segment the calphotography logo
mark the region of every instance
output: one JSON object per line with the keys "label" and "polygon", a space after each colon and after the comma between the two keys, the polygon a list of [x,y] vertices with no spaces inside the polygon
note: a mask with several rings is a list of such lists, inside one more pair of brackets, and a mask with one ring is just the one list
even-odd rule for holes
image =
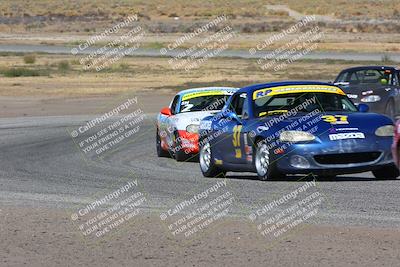
{"label": "calphotography logo", "polygon": [[201,233],[216,226],[217,222],[220,221],[228,215],[236,200],[232,192],[227,187],[227,180],[221,180],[204,190],[196,193],[189,194],[187,198],[177,203],[166,211],[161,213],[160,216],[161,221],[165,224],[169,232],[174,238],[181,239],[187,239],[201,236]]}
{"label": "calphotography logo", "polygon": [[141,188],[138,179],[133,180],[128,180],[126,183],[115,190],[98,197],[86,205],[75,210],[71,215],[71,219],[85,238],[102,238],[118,231],[126,227],[127,224],[134,222],[135,218],[142,212],[142,207],[147,201],[147,197],[145,193]]}
{"label": "calphotography logo", "polygon": [[[273,35],[249,50],[250,55],[255,56],[260,50],[264,55],[257,60],[257,64],[263,71],[276,71],[274,72],[283,71],[290,64],[309,54],[318,48],[318,43],[325,37],[324,32],[322,32],[319,26],[315,26],[311,29],[301,33],[302,28],[304,28],[310,24],[315,24],[315,16],[307,16],[286,30],[285,28],[281,33]],[[270,49],[280,42],[284,42],[285,43],[272,50]],[[287,41],[291,36],[293,38]]]}
{"label": "calphotography logo", "polygon": [[[199,68],[202,64],[206,63],[209,59],[217,56],[229,48],[229,42],[233,41],[238,35],[229,24],[220,29],[219,25],[226,24],[228,18],[224,15],[221,15],[190,33],[183,36],[177,39],[172,43],[168,44],[166,48],[162,48],[159,52],[163,55],[170,54],[174,56],[167,61],[173,70],[183,70],[188,71]],[[204,37],[187,48],[184,46],[188,41],[192,41],[196,37],[200,38],[200,34],[207,37]],[[211,34],[210,30],[214,30],[215,32]]]}
{"label": "calphotography logo", "polygon": [[267,247],[276,244],[279,240],[295,233],[311,221],[313,217],[317,216],[327,198],[317,189],[317,183],[315,180],[306,182],[292,191],[284,194],[268,202],[264,205],[253,211],[248,217],[252,223],[254,223],[258,232],[266,241]]}
{"label": "calphotography logo", "polygon": [[141,46],[141,42],[145,36],[146,32],[141,25],[138,25],[132,28],[132,27],[138,20],[138,15],[136,14],[131,16],[119,23],[108,29],[104,30],[101,34],[92,36],[84,42],[79,44],[77,47],[71,49],[71,53],[75,55],[83,54],[79,61],[85,71],[92,70],[101,71],[110,67],[124,57],[131,54]]}
{"label": "calphotography logo", "polygon": [[306,17],[289,28],[284,30],[278,34],[275,34],[261,42],[257,44],[255,48],[250,48],[249,50],[250,54],[256,54],[258,50],[259,51],[263,50],[267,48],[275,42],[279,41],[283,39],[287,36],[296,32],[303,27],[304,27],[310,23],[315,21],[315,16],[306,16]]}
{"label": "calphotography logo", "polygon": [[138,106],[138,97],[127,98],[126,101],[112,109],[92,119],[70,131],[70,134],[75,144],[81,151],[84,156],[90,158],[103,156],[107,152],[114,151],[122,146],[121,145],[133,140],[138,136],[141,128],[144,123],[146,116],[142,108]]}

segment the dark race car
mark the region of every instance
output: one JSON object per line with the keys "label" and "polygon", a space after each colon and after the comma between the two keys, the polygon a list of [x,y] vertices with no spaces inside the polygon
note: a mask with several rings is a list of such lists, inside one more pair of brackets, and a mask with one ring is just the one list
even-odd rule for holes
{"label": "dark race car", "polygon": [[394,161],[400,169],[400,117],[396,124],[395,129],[395,136],[392,148],[393,152]]}
{"label": "dark race car", "polygon": [[341,88],[355,104],[366,103],[370,107],[370,111],[378,113],[384,114],[394,119],[395,115],[400,113],[400,98],[399,69],[394,67],[380,66],[362,66],[342,70],[333,83]]}
{"label": "dark race car", "polygon": [[360,104],[358,108],[353,104],[342,90],[336,86],[318,82],[284,82],[254,85],[240,89],[227,102],[221,112],[204,118],[200,124],[200,168],[205,177],[223,176],[227,171],[246,172],[256,172],[261,180],[265,180],[282,177],[287,174],[313,174],[329,177],[337,175],[372,171],[377,179],[393,179],[399,176],[399,172],[393,161],[391,147],[393,142],[394,128],[392,120],[386,116],[373,113],[365,113],[368,109],[368,105]]}

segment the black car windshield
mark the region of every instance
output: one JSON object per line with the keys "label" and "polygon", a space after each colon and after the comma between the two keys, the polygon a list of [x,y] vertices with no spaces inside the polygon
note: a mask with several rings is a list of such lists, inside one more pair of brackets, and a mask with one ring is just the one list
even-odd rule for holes
{"label": "black car windshield", "polygon": [[189,98],[187,98],[183,97],[180,106],[179,113],[202,111],[221,110],[224,105],[230,96],[230,95],[225,94],[223,95],[208,95]]}
{"label": "black car windshield", "polygon": [[321,112],[327,111],[348,112],[356,112],[357,110],[356,106],[344,95],[329,93],[319,93],[310,92],[306,93],[298,93],[282,94],[257,98],[254,102],[254,113],[255,117],[260,117],[270,115],[276,115],[282,113],[286,113],[291,110],[295,110],[298,112],[308,113],[317,110]]}

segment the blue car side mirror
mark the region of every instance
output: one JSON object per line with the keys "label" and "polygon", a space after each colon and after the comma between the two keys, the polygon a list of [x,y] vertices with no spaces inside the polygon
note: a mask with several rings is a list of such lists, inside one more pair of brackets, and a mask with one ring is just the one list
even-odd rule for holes
{"label": "blue car side mirror", "polygon": [[239,123],[241,123],[241,120],[240,119],[235,112],[230,111],[225,113],[225,117],[231,120],[235,121]]}
{"label": "blue car side mirror", "polygon": [[369,106],[366,104],[359,104],[358,107],[358,111],[363,113],[367,113],[369,110]]}

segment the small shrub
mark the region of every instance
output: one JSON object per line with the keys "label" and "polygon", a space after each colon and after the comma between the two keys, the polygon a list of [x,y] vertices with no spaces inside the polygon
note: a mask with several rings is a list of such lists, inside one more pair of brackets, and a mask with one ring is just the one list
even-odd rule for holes
{"label": "small shrub", "polygon": [[70,67],[70,63],[66,60],[62,60],[64,61],[60,61],[58,64],[58,70],[63,73],[65,73],[71,69]]}
{"label": "small shrub", "polygon": [[119,69],[122,70],[129,70],[129,64],[125,63],[120,63],[119,65]]}
{"label": "small shrub", "polygon": [[24,55],[23,59],[26,65],[27,64],[34,64],[36,61],[36,55],[32,54],[26,54],[28,55]]}
{"label": "small shrub", "polygon": [[75,59],[70,61],[71,65],[80,65],[80,64],[79,60]]}
{"label": "small shrub", "polygon": [[9,69],[4,69],[0,71],[5,77],[27,77],[38,76],[42,76],[40,75],[44,74],[37,70],[25,68],[7,68]]}

